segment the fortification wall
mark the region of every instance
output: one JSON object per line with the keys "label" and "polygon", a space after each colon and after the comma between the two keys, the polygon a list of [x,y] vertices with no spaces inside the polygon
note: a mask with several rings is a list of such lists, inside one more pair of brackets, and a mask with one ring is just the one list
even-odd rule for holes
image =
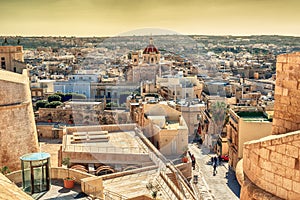
{"label": "fortification wall", "polygon": [[300,52],[296,53],[279,55],[277,58],[276,71],[276,77],[275,98],[273,124],[272,130],[272,134],[281,134],[293,131],[300,130],[300,106],[299,108],[300,101]]}
{"label": "fortification wall", "polygon": [[26,70],[25,69],[22,75],[2,70],[0,70],[0,139],[0,167],[7,166],[12,171],[20,169],[20,161],[19,157],[27,153],[38,152],[38,142],[32,106],[28,79]]}
{"label": "fortification wall", "polygon": [[[265,191],[283,199],[299,199],[300,193],[300,165],[299,161],[300,157],[299,150],[300,152],[300,131],[298,131],[280,135],[272,135],[255,141],[251,141],[244,144],[243,165],[243,170],[245,174],[253,184]],[[240,198],[244,200],[249,198]]]}

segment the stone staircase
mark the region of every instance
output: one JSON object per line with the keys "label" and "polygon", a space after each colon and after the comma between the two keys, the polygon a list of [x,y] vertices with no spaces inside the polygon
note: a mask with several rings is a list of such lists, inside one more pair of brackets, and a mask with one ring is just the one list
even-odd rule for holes
{"label": "stone staircase", "polygon": [[172,182],[173,182],[175,186],[179,189],[181,188],[176,176],[174,173],[167,173],[167,175]]}

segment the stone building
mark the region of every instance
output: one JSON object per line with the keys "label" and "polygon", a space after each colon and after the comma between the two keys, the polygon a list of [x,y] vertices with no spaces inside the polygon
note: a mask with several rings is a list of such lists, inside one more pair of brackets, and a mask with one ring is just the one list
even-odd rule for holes
{"label": "stone building", "polygon": [[201,96],[203,86],[202,85],[198,80],[196,76],[192,76],[184,77],[181,71],[178,75],[174,76],[158,77],[156,81],[156,83],[157,89],[161,96],[168,100],[171,99],[176,100],[174,101],[181,99],[191,99],[200,98]]}
{"label": "stone building", "polygon": [[0,147],[1,151],[0,156],[0,167],[7,166],[11,170],[21,169],[19,157],[25,154],[39,151],[38,150],[38,142],[31,99],[29,84],[29,80],[26,69],[21,75],[3,70],[0,70],[0,139]]}
{"label": "stone building", "polygon": [[196,101],[190,101],[192,102],[187,102],[184,104],[180,105],[177,104],[175,109],[181,112],[184,119],[185,120],[188,127],[188,138],[189,142],[198,139],[197,137],[199,127],[200,119],[200,113],[205,109],[205,105],[204,103],[200,103]]}
{"label": "stone building", "polygon": [[165,156],[169,158],[173,158],[178,157],[184,154],[186,150],[188,143],[188,128],[186,123],[183,117],[182,118],[182,113],[161,102],[161,103],[152,104],[146,103],[142,104],[134,109],[131,109],[131,116],[133,117],[133,121],[141,126],[145,135],[160,152]]}
{"label": "stone building", "polygon": [[271,119],[269,119],[267,115],[263,112],[258,110],[254,107],[236,107],[229,110],[229,120],[227,126],[227,136],[229,144],[229,165],[235,170],[236,166],[238,162],[243,156],[243,144],[248,141],[258,139],[265,136],[271,135],[272,125]]}
{"label": "stone building", "polygon": [[132,63],[128,70],[126,75],[127,79],[127,81],[136,83],[140,83],[142,81],[154,81],[155,83],[156,77],[157,75],[161,76],[162,72],[162,68],[165,71],[169,71],[170,67],[163,64],[164,68],[160,62],[161,55],[157,48],[154,46],[152,37],[150,39],[149,44],[143,51],[141,55],[137,52],[133,52],[132,55]]}
{"label": "stone building", "polygon": [[297,200],[300,196],[300,166],[299,162],[300,158],[300,129],[299,125],[300,121],[299,114],[300,92],[299,83],[300,77],[299,73],[300,65],[300,52],[287,54],[278,56],[277,60],[276,71],[277,75],[275,91],[275,103],[272,133],[273,135],[246,143],[244,145],[243,160],[238,163],[237,170],[237,177],[241,185],[241,200],[251,199],[255,200],[266,199],[280,199]]}
{"label": "stone building", "polygon": [[24,68],[25,70],[26,68],[26,66],[24,62],[23,51],[23,47],[21,46],[0,46],[0,59],[1,69],[7,70],[9,71],[16,72],[22,74]]}

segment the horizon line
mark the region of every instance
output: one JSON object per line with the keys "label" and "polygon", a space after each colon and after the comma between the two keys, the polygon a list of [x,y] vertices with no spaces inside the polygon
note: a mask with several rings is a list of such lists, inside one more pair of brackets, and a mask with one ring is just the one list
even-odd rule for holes
{"label": "horizon line", "polygon": [[300,35],[279,34],[247,34],[243,35],[225,34],[183,34],[175,33],[173,34],[150,34],[140,35],[136,34],[130,35],[125,35],[105,36],[97,36],[93,35],[93,36],[85,36],[65,35],[2,35],[1,33],[0,37],[58,37],[73,38],[71,37],[80,38],[103,38],[122,37],[132,37],[159,36],[176,36],[174,35],[181,36],[208,36],[217,37],[219,36],[224,37],[228,36],[235,37],[242,37],[261,36],[276,36],[295,37],[300,37]]}

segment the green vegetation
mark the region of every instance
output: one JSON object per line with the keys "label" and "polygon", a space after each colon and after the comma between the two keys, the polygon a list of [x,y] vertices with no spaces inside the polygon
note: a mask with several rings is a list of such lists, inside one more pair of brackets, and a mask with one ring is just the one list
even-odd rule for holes
{"label": "green vegetation", "polygon": [[58,94],[54,94],[49,96],[48,97],[48,102],[50,103],[54,101],[59,101],[60,103],[62,99],[61,96],[57,95]]}
{"label": "green vegetation", "polygon": [[49,100],[41,100],[37,101],[35,105],[35,109],[37,110],[40,108],[55,108],[58,106],[64,105],[63,104],[63,102],[70,101],[68,100],[75,99],[86,99],[86,96],[82,94],[72,93],[65,93],[67,94],[61,93],[56,93],[54,94],[49,96],[48,99]]}
{"label": "green vegetation", "polygon": [[55,94],[61,97],[61,102],[65,102],[70,100],[73,99],[86,99],[86,96],[82,94],[72,93],[57,93]]}
{"label": "green vegetation", "polygon": [[51,102],[47,104],[46,103],[46,108],[56,108],[57,106],[61,106],[63,103],[59,101],[53,101]]}
{"label": "green vegetation", "polygon": [[212,104],[210,108],[210,113],[212,117],[212,119],[217,126],[222,130],[225,119],[226,121],[226,116],[227,106],[225,102],[223,101],[217,101],[213,103]]}
{"label": "green vegetation", "polygon": [[64,159],[63,157],[62,164],[63,165],[65,165],[67,167],[68,171],[68,176],[64,179],[67,180],[74,180],[74,178],[71,178],[69,174],[70,160],[70,158],[69,157],[65,157]]}
{"label": "green vegetation", "polygon": [[38,101],[37,101],[35,106],[36,108],[37,111],[39,108],[46,108],[46,106],[49,102],[46,100],[40,100]]}
{"label": "green vegetation", "polygon": [[0,169],[0,172],[5,175],[6,174],[7,174],[11,172],[9,168],[10,167],[4,166]]}

